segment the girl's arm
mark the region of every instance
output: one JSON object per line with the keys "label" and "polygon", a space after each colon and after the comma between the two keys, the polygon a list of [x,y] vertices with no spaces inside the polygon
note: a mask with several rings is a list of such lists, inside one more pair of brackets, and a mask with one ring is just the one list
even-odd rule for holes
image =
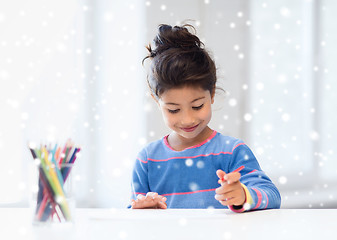
{"label": "girl's arm", "polygon": [[241,175],[240,182],[245,193],[246,198],[245,203],[241,206],[229,206],[230,209],[236,212],[241,212],[250,210],[265,209],[276,208],[280,208],[281,201],[281,197],[279,192],[277,188],[271,180],[261,169],[254,155],[247,145],[244,144],[237,147],[234,151],[232,155],[232,159],[230,167],[230,172],[239,167],[244,165],[244,169],[240,171]]}
{"label": "girl's arm", "polygon": [[131,208],[134,209],[151,208],[155,208],[166,209],[167,207],[166,202],[166,198],[161,196],[154,192],[151,192],[148,181],[148,163],[145,151],[142,151],[139,155],[135,163],[132,176],[132,182],[131,187],[132,191],[131,202]]}

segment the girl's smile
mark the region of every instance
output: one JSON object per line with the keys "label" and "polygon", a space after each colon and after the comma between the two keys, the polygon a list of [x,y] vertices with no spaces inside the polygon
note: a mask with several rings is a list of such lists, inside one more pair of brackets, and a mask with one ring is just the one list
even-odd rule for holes
{"label": "girl's smile", "polygon": [[183,131],[188,132],[192,132],[200,125],[198,124],[196,125],[191,127],[187,127],[181,128]]}

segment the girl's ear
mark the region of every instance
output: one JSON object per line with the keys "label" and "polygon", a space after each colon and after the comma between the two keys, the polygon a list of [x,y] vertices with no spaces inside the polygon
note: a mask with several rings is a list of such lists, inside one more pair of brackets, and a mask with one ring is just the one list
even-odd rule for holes
{"label": "girl's ear", "polygon": [[215,89],[214,89],[211,94],[211,104],[215,103],[214,102],[215,93]]}

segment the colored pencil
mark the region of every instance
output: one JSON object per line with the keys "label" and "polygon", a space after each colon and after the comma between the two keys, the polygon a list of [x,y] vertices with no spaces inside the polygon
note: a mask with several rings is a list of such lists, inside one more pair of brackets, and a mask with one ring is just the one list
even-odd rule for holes
{"label": "colored pencil", "polygon": [[[53,149],[51,144],[45,145],[41,144],[39,149],[30,145],[28,146],[33,158],[37,163],[39,171],[38,193],[35,217],[36,221],[45,221],[49,219],[49,217],[55,214],[60,222],[65,220],[66,221],[71,220],[71,216],[69,207],[64,189],[64,184],[70,173],[77,156],[77,152],[81,151],[79,147],[75,147],[73,142],[69,139],[68,139],[63,149],[55,144]],[[68,165],[62,166],[63,163]]]}

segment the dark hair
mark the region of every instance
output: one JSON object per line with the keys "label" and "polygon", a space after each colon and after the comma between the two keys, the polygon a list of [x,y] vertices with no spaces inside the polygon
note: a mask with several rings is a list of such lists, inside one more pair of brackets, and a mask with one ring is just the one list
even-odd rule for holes
{"label": "dark hair", "polygon": [[158,34],[153,40],[155,47],[153,50],[150,44],[146,47],[149,53],[143,60],[143,63],[148,58],[152,60],[150,71],[147,78],[148,85],[151,91],[152,95],[158,99],[167,90],[182,87],[187,85],[200,87],[205,90],[209,90],[210,94],[213,95],[216,87],[216,69],[215,64],[208,52],[204,49],[204,45],[197,36],[189,31],[187,27],[191,28],[195,31],[194,27],[188,24],[173,27],[169,25],[161,24],[158,28]]}

